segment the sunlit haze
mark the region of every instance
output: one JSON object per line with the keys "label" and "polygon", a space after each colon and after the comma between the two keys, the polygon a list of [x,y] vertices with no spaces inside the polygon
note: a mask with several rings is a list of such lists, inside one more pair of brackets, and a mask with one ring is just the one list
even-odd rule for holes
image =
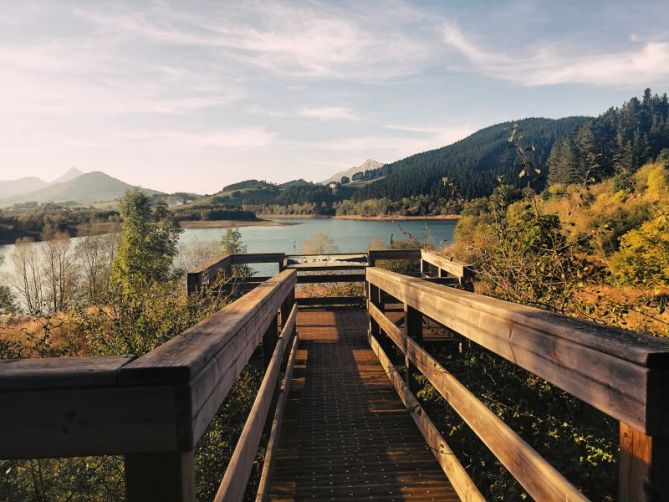
{"label": "sunlit haze", "polygon": [[592,9],[583,1],[557,2],[369,2],[73,1],[12,1],[3,3],[0,19],[0,180],[34,175],[49,181],[73,166],[85,171],[100,170],[130,183],[165,191],[215,192],[224,185],[249,178],[283,181],[299,178],[317,181],[370,158],[386,162],[450,143],[490,124],[530,116],[595,115],[650,87],[661,94],[669,89],[669,34],[666,2],[600,2]]}

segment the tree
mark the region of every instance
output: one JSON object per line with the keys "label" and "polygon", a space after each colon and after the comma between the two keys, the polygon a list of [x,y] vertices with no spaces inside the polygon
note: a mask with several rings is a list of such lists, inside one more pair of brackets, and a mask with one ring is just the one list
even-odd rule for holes
{"label": "tree", "polygon": [[[243,244],[241,232],[236,228],[228,228],[222,238],[220,244],[222,249],[225,254],[242,254],[247,252],[247,246]],[[232,276],[235,278],[240,278],[249,277],[253,274],[251,268],[247,265],[232,265]]]}
{"label": "tree", "polygon": [[41,312],[43,308],[42,302],[44,297],[43,291],[42,276],[40,268],[39,257],[37,249],[32,239],[26,238],[21,238],[16,241],[15,247],[10,256],[10,259],[14,267],[14,272],[11,280],[14,287],[20,296],[28,312],[33,314],[37,314]]}
{"label": "tree", "polygon": [[301,248],[304,254],[323,254],[334,253],[338,251],[338,247],[332,238],[326,234],[319,233],[312,236],[312,237],[304,241]]}
{"label": "tree", "polygon": [[42,265],[41,269],[46,288],[46,299],[50,305],[51,311],[56,312],[63,309],[71,298],[74,290],[74,285],[76,273],[74,263],[70,251],[70,238],[67,234],[55,232],[49,235],[41,248]]}
{"label": "tree", "polygon": [[[12,314],[17,311],[17,307],[14,300],[11,290],[8,286],[0,285],[0,315]],[[0,256],[0,267],[4,262],[4,256]]]}
{"label": "tree", "polygon": [[158,202],[152,205],[148,197],[138,189],[126,193],[120,202],[119,210],[122,220],[121,235],[117,253],[114,259],[112,269],[112,280],[121,290],[124,295],[129,296],[139,293],[152,283],[170,279],[173,271],[172,264],[178,252],[177,243],[182,229],[170,213],[164,202]]}
{"label": "tree", "polygon": [[350,178],[346,176],[342,176],[341,180],[340,181],[341,185],[344,185],[350,183]]}

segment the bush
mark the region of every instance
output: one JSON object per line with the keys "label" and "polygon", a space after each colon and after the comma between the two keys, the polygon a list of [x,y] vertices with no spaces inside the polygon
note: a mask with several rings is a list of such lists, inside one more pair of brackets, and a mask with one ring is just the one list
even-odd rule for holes
{"label": "bush", "polygon": [[638,229],[633,230],[627,233],[622,237],[619,251],[613,255],[610,261],[610,265],[614,279],[618,283],[623,285],[646,286],[669,286],[669,212],[645,223]]}

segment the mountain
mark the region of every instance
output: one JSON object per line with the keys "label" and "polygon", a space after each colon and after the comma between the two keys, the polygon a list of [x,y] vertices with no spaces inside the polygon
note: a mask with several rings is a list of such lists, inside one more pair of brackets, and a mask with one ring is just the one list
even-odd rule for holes
{"label": "mountain", "polygon": [[[509,139],[515,128],[524,148],[534,148],[532,155],[537,166],[545,166],[550,151],[556,140],[570,134],[587,121],[588,117],[569,117],[561,119],[531,118],[498,124],[482,129],[455,143],[441,148],[413,155],[404,159],[382,166],[381,171],[382,178],[360,187],[353,196],[355,200],[388,198],[394,200],[426,194],[435,200],[452,198],[456,193],[467,199],[490,195],[497,184],[500,176],[508,183],[520,186],[527,185],[527,178],[520,178],[518,174],[521,170],[517,163],[517,151]],[[545,182],[545,169],[540,182]]]}
{"label": "mountain", "polygon": [[332,182],[340,182],[342,177],[345,176],[351,179],[355,174],[363,172],[368,170],[372,170],[377,169],[383,166],[384,164],[378,161],[370,159],[367,159],[364,163],[358,166],[354,166],[347,170],[338,172],[329,178],[320,183],[326,185]]}
{"label": "mountain", "polygon": [[78,177],[84,174],[84,172],[75,167],[71,168],[62,175],[51,182],[50,185],[69,181]]}
{"label": "mountain", "polygon": [[51,182],[47,182],[37,177],[25,177],[13,180],[0,180],[0,200],[40,190],[51,185],[63,182],[68,181],[84,174],[83,172],[76,168],[72,168]]}
{"label": "mountain", "polygon": [[11,197],[42,189],[48,185],[48,183],[36,177],[26,177],[13,180],[0,180],[0,199]]}
{"label": "mountain", "polygon": [[[74,202],[80,204],[90,204],[96,202],[106,202],[119,199],[127,191],[137,188],[131,185],[98,171],[92,171],[63,182],[51,184],[39,190],[12,197],[0,199],[0,206],[9,206],[17,203],[32,202],[44,203],[51,202]],[[153,190],[143,189],[141,190],[150,195],[155,195],[161,193]]]}

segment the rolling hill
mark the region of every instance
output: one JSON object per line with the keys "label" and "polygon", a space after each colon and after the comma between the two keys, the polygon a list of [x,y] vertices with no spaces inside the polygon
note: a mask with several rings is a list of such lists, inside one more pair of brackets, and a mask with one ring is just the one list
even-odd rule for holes
{"label": "rolling hill", "polygon": [[529,118],[513,122],[507,122],[487,127],[451,145],[414,155],[386,165],[381,168],[384,177],[359,188],[353,197],[357,200],[387,198],[393,200],[420,195],[427,195],[435,198],[452,196],[450,189],[444,178],[448,179],[465,199],[489,195],[497,183],[498,176],[504,176],[507,182],[520,185],[527,182],[516,175],[521,170],[516,164],[517,153],[508,140],[513,128],[517,125],[524,147],[535,147],[534,157],[538,165],[544,165],[555,141],[573,132],[588,119],[584,117],[570,117],[561,119]]}
{"label": "rolling hill", "polygon": [[39,190],[49,185],[48,183],[37,177],[24,177],[19,179],[9,180],[0,180],[0,199],[17,196],[23,194]]}
{"label": "rolling hill", "polygon": [[[94,171],[73,177],[66,181],[52,184],[38,190],[0,199],[0,207],[6,207],[18,203],[35,202],[39,203],[58,202],[72,202],[80,204],[89,204],[97,202],[113,201],[119,198],[126,192],[136,187],[119,180],[99,171]],[[149,195],[161,194],[157,190],[141,189]]]}

